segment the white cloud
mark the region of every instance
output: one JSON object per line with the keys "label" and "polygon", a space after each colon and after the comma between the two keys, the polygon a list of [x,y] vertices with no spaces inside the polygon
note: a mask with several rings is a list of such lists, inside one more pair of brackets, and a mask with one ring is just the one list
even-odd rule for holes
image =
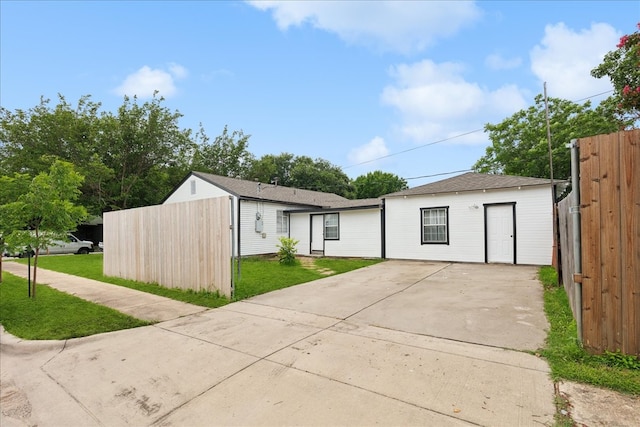
{"label": "white cloud", "polygon": [[264,11],[270,11],[279,28],[285,30],[293,26],[300,26],[307,24],[319,29],[334,33],[347,42],[372,46],[378,49],[408,53],[422,50],[432,44],[434,40],[455,34],[463,27],[479,18],[482,11],[472,2],[446,1],[262,1],[248,1],[253,6]]}
{"label": "white cloud", "polygon": [[389,150],[386,146],[383,138],[376,136],[368,143],[355,148],[351,150],[348,156],[349,163],[358,164],[371,161],[385,156],[389,154]]}
{"label": "white cloud", "polygon": [[519,67],[522,63],[522,59],[519,57],[510,58],[506,58],[498,54],[492,54],[487,56],[485,60],[485,65],[489,68],[493,70],[498,70],[513,69]]}
{"label": "white cloud", "polygon": [[604,55],[608,52],[615,49],[621,34],[608,24],[596,23],[592,24],[591,28],[575,31],[569,28],[563,23],[546,26],[544,36],[541,42],[530,51],[532,71],[540,81],[541,89],[543,82],[547,82],[548,96],[573,100],[577,100],[612,89],[608,78],[598,79],[591,77],[590,71],[602,62]]}
{"label": "white cloud", "polygon": [[119,95],[137,96],[140,98],[150,98],[157,90],[161,96],[170,97],[177,93],[177,89],[175,83],[176,80],[185,78],[188,74],[187,69],[178,64],[172,63],[168,67],[168,71],[161,69],[153,69],[145,65],[135,72],[127,76],[121,85],[116,88],[114,92]]}
{"label": "white cloud", "polygon": [[188,76],[188,72],[186,68],[178,64],[174,63],[170,63],[168,69],[169,67],[169,72],[177,79],[183,79],[187,77]]}
{"label": "white cloud", "polygon": [[[526,106],[523,93],[516,85],[505,85],[495,90],[489,90],[474,82],[466,81],[463,75],[464,65],[449,62],[438,64],[428,60],[412,64],[402,64],[391,68],[390,75],[395,79],[394,83],[384,88],[381,97],[383,104],[392,106],[400,113],[402,124],[400,130],[402,134],[418,143],[426,143],[448,138],[481,128],[486,123],[497,119],[502,120],[506,115],[510,115]],[[453,142],[471,144],[487,141],[483,134],[472,134],[456,140]]]}

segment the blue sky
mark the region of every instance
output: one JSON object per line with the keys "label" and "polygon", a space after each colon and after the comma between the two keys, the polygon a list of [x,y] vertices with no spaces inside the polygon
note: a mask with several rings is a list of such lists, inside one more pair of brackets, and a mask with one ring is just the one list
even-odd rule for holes
{"label": "blue sky", "polygon": [[[36,106],[41,96],[57,101],[58,92],[74,105],[82,95],[90,95],[108,111],[114,111],[123,103],[123,95],[137,95],[143,102],[157,89],[166,100],[165,105],[184,114],[179,125],[196,130],[201,122],[210,138],[220,134],[224,126],[250,134],[249,150],[257,157],[285,152],[327,159],[353,178],[373,170],[383,170],[407,179],[411,187],[443,177],[413,178],[469,169],[484,152],[490,140],[481,130],[486,123],[496,123],[529,106],[547,81],[548,96],[577,101],[612,89],[609,81],[593,79],[588,72],[616,45],[621,35],[635,31],[640,17],[640,1],[443,1],[377,2],[355,1],[331,2],[143,1],[72,1],[0,1],[0,105],[11,110]],[[599,103],[603,95],[591,99]]]}

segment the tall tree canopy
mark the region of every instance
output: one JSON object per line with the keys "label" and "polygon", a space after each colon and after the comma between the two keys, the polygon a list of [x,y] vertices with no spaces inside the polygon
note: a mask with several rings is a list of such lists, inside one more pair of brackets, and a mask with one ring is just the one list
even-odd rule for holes
{"label": "tall tree canopy", "polygon": [[[635,126],[640,118],[640,31],[637,31],[631,34],[622,36],[615,50],[611,51],[605,55],[603,62],[591,71],[591,75],[597,78],[609,77],[614,87],[614,93],[610,100],[619,116],[621,123],[621,127]],[[637,27],[640,30],[640,22]]]}
{"label": "tall tree canopy", "polygon": [[378,170],[358,177],[353,181],[353,185],[356,199],[373,198],[380,197],[380,196],[407,189],[408,187],[406,180],[390,173],[384,172]]}
{"label": "tall tree canopy", "polygon": [[268,183],[277,181],[278,185],[291,186],[291,171],[294,164],[295,156],[289,153],[282,153],[278,155],[267,154],[253,161],[248,175],[248,179],[257,180],[261,182]]}
{"label": "tall tree canopy", "polygon": [[106,112],[101,118],[96,150],[98,157],[106,168],[106,197],[102,198],[103,208],[117,209],[156,204],[175,184],[168,181],[168,169],[178,168],[181,175],[187,174],[185,156],[190,156],[193,150],[194,142],[191,138],[191,130],[180,129],[177,121],[183,116],[178,112],[173,112],[160,104],[164,99],[155,97],[151,100],[139,106],[136,98],[125,97],[124,102],[115,115]]}
{"label": "tall tree canopy", "polygon": [[293,187],[337,194],[348,198],[352,198],[352,188],[350,179],[342,170],[339,166],[334,165],[324,159],[318,158],[314,160],[306,156],[300,156],[295,159],[291,172],[290,180]]}
{"label": "tall tree canopy", "polygon": [[276,182],[280,185],[337,194],[349,198],[353,197],[353,191],[350,179],[339,166],[333,165],[327,160],[320,158],[313,159],[307,156],[295,156],[289,153],[282,153],[278,155],[266,155],[253,162],[246,178],[266,182]]}
{"label": "tall tree canopy", "polygon": [[[543,95],[538,95],[535,99],[535,105],[520,111],[496,125],[486,124],[485,129],[492,143],[486,148],[486,154],[474,164],[473,169],[481,173],[496,173],[543,178],[550,177],[545,105]],[[603,107],[592,109],[589,102],[582,105],[558,98],[548,98],[551,133],[551,140],[554,174],[554,178],[565,179],[571,177],[570,153],[566,145],[572,139],[614,132],[618,129],[618,125],[609,108]]]}
{"label": "tall tree canopy", "polygon": [[[99,111],[101,105],[91,100],[90,96],[82,96],[75,107],[68,103],[63,96],[59,94],[58,105],[52,106],[50,100],[41,99],[40,104],[28,110],[11,111],[0,107],[0,175],[10,175],[14,173],[26,173],[33,176],[48,170],[54,157],[73,163],[78,171],[86,177],[79,200],[91,213],[98,214],[104,211],[157,204],[190,169],[193,153],[197,145],[197,137],[192,135],[191,130],[179,128],[178,121],[183,115],[162,105],[163,99],[154,96],[152,100],[141,104],[136,98],[125,97],[123,103],[115,113]],[[198,136],[206,137],[202,130]]]}
{"label": "tall tree canopy", "polygon": [[[378,171],[374,175],[357,180],[361,192],[354,193],[354,184],[341,168],[324,159],[286,153],[265,155],[257,160],[249,150],[249,136],[242,131],[230,131],[225,125],[222,134],[211,140],[202,127],[196,132],[181,128],[178,123],[183,114],[163,106],[164,99],[156,96],[144,103],[135,98],[125,97],[121,106],[114,112],[101,111],[101,104],[92,100],[90,96],[82,96],[76,105],[72,105],[60,94],[56,105],[44,97],[34,108],[13,111],[0,107],[0,176],[12,176],[16,173],[34,177],[43,172],[48,172],[56,158],[71,163],[84,178],[78,200],[91,214],[98,215],[102,212],[156,204],[178,184],[191,169],[235,178],[256,179],[262,182],[276,182],[280,185],[333,193],[346,197],[371,197],[405,188],[406,182],[395,176]],[[378,181],[384,181],[385,186],[373,186]]]}
{"label": "tall tree canopy", "polygon": [[243,178],[247,176],[254,160],[254,156],[248,151],[248,142],[251,135],[246,135],[241,131],[233,131],[230,135],[226,126],[225,126],[221,135],[216,137],[212,144],[201,128],[199,134],[201,141],[196,147],[192,163],[192,169],[194,170],[235,178]]}

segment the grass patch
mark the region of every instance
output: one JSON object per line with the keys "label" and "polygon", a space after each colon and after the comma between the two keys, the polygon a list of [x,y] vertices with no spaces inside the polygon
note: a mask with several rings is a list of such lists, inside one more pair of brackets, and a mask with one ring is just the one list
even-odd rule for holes
{"label": "grass patch", "polygon": [[[204,307],[213,308],[219,307],[228,303],[228,299],[216,293],[204,292],[193,292],[195,291],[163,287],[156,284],[146,283],[103,275],[103,254],[93,254],[91,255],[47,256],[39,257],[38,262],[38,267],[108,283],[141,291]],[[20,260],[17,262],[27,263],[27,260]]]}
{"label": "grass patch", "polygon": [[547,337],[546,348],[540,352],[549,362],[554,380],[564,379],[598,386],[634,395],[640,395],[640,371],[638,361],[634,356],[624,355],[617,353],[607,353],[603,355],[591,355],[582,346],[577,337],[577,329],[564,287],[556,285],[556,271],[551,267],[541,267],[539,277],[544,287],[544,298],[545,312],[550,324],[550,329]]}
{"label": "grass patch", "polygon": [[360,259],[352,258],[354,259],[338,258],[319,258],[314,260],[316,266],[330,270],[338,274],[344,273],[356,269],[362,268],[382,262],[382,259]]}
{"label": "grass patch", "polygon": [[147,325],[151,323],[126,315],[107,307],[92,303],[43,285],[38,285],[36,292],[37,297],[33,299],[28,297],[27,280],[12,275],[4,272],[3,281],[0,285],[0,322],[8,332],[20,338],[32,340],[60,340],[131,328]]}

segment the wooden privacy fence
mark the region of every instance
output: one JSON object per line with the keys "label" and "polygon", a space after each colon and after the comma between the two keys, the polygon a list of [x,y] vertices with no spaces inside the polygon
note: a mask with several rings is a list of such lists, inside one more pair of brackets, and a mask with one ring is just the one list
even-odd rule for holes
{"label": "wooden privacy fence", "polygon": [[582,250],[582,300],[583,342],[586,348],[596,352],[620,350],[627,354],[640,355],[640,129],[579,139],[580,171],[580,199]]}
{"label": "wooden privacy fence", "polygon": [[558,231],[560,244],[561,258],[561,269],[562,275],[561,279],[565,290],[569,300],[572,311],[575,319],[578,308],[575,298],[573,275],[575,269],[575,265],[573,254],[575,249],[573,239],[573,222],[575,219],[570,210],[573,196],[572,192],[559,202],[557,207],[558,217]]}
{"label": "wooden privacy fence", "polygon": [[104,213],[104,274],[138,281],[158,284],[166,287],[218,292],[231,297],[231,257],[230,200],[227,196],[193,201],[140,208]]}

